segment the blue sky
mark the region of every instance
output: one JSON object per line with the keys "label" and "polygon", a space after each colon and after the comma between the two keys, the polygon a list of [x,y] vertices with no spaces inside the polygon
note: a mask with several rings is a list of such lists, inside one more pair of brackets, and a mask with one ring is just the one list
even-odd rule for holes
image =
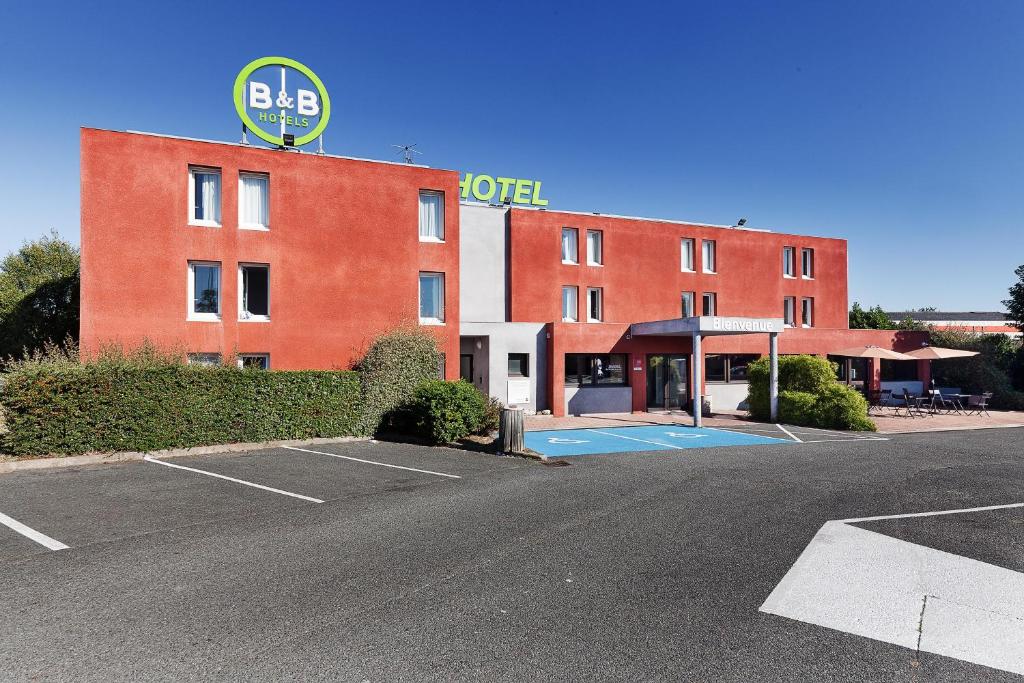
{"label": "blue sky", "polygon": [[6,112],[0,171],[0,253],[51,229],[78,241],[78,127],[140,130],[235,141],[240,127],[231,102],[231,84],[239,69],[253,58],[281,53],[314,68],[331,92],[334,111],[325,138],[329,153],[395,160],[393,143],[417,143],[427,165],[542,180],[552,208],[650,216],[727,224],[745,216],[751,226],[849,239],[850,299],[891,308],[1000,309],[1015,268],[1024,262],[1024,39],[1024,1],[926,2],[536,3],[318,3],[311,2],[3,3],[0,15],[0,72]]}

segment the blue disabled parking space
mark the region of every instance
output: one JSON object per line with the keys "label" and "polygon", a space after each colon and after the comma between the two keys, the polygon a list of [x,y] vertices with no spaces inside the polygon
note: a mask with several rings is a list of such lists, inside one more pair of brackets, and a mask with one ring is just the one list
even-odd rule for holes
{"label": "blue disabled parking space", "polygon": [[711,428],[697,428],[680,425],[650,425],[648,426],[535,431],[525,433],[525,445],[532,450],[547,456],[556,457],[629,452],[680,450],[709,447],[793,444],[792,440]]}

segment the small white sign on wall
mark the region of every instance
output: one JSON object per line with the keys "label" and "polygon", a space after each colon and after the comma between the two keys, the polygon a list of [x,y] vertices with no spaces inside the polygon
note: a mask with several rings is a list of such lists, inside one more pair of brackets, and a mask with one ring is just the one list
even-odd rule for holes
{"label": "small white sign on wall", "polygon": [[529,378],[517,378],[507,380],[507,403],[511,406],[531,403],[530,382]]}

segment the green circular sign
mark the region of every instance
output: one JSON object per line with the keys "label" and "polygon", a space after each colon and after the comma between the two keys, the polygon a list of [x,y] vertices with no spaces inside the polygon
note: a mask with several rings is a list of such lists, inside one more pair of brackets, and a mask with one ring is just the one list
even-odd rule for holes
{"label": "green circular sign", "polygon": [[[326,89],[322,82],[311,69],[299,62],[285,57],[263,57],[250,62],[241,70],[235,80],[233,92],[234,103],[236,111],[248,130],[267,142],[281,146],[285,144],[283,136],[270,133],[263,129],[249,114],[247,103],[247,84],[251,75],[257,70],[266,66],[278,66],[295,70],[305,76],[313,86],[319,99],[317,103],[319,107],[319,120],[311,131],[295,138],[294,145],[299,146],[309,143],[321,135],[328,123],[331,110],[330,99]],[[286,93],[282,90],[277,101],[279,107],[287,108],[295,104],[282,104],[286,102],[295,102],[286,98]],[[280,114],[286,109],[280,109],[267,115],[277,118],[286,118]],[[259,89],[255,94],[263,97],[269,95]],[[274,101],[268,98],[267,102]],[[268,106],[263,108],[272,109]]]}

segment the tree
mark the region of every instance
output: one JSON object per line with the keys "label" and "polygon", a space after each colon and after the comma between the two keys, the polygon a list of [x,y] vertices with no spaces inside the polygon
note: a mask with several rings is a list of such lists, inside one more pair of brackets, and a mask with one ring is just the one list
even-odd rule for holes
{"label": "tree", "polygon": [[849,313],[849,327],[852,329],[896,329],[896,326],[886,313],[877,305],[865,311],[858,302],[854,302]]}
{"label": "tree", "polygon": [[1014,271],[1019,280],[1009,288],[1010,298],[1001,302],[1006,306],[1010,323],[1019,330],[1024,332],[1024,265],[1021,265]]}
{"label": "tree", "polygon": [[61,342],[68,338],[77,341],[79,334],[79,276],[80,254],[78,248],[61,239],[55,232],[26,244],[0,261],[0,357],[21,357],[26,350],[31,351],[42,348],[46,341]]}
{"label": "tree", "polygon": [[927,325],[913,318],[909,313],[896,325],[896,329],[904,331],[924,331],[928,329]]}

